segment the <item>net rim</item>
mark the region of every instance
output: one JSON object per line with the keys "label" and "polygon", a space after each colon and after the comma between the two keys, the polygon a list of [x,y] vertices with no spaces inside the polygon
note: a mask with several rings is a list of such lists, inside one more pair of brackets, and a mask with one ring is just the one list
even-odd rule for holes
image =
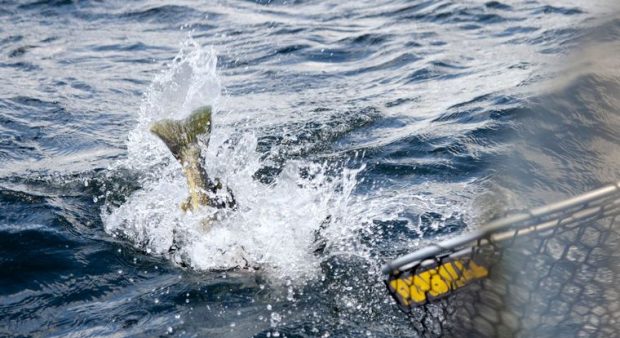
{"label": "net rim", "polygon": [[477,230],[467,233],[436,243],[432,243],[424,247],[390,261],[382,267],[382,273],[387,274],[393,274],[421,263],[438,255],[456,251],[468,243],[477,242],[488,239],[494,234],[506,231],[514,231],[517,236],[521,230],[539,231],[548,230],[548,226],[543,229],[538,229],[537,224],[547,224],[555,218],[561,219],[564,215],[572,213],[575,208],[591,206],[604,209],[606,199],[613,198],[620,198],[620,181],[585,193],[557,202],[492,221],[482,226]]}

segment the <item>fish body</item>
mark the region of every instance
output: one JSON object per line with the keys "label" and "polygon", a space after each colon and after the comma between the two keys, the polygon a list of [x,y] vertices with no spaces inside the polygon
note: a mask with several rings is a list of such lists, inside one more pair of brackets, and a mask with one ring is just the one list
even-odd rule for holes
{"label": "fish body", "polygon": [[181,204],[181,208],[185,211],[193,211],[205,206],[219,208],[235,208],[236,202],[231,190],[227,188],[225,192],[221,192],[223,188],[219,179],[210,180],[204,167],[205,161],[201,149],[199,141],[207,145],[211,131],[211,121],[212,111],[210,106],[204,106],[193,111],[187,119],[177,120],[167,119],[156,122],[151,126],[150,131],[163,141],[176,159],[180,162],[189,188],[189,196],[186,201]]}

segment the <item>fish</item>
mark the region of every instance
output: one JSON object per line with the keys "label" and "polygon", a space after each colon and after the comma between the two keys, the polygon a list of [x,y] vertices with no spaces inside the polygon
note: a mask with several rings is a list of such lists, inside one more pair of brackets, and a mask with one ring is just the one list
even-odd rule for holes
{"label": "fish", "polygon": [[150,127],[150,132],[157,136],[167,147],[177,161],[181,164],[183,172],[186,178],[189,190],[189,197],[179,206],[184,212],[197,210],[204,207],[211,207],[219,209],[236,209],[237,204],[231,188],[224,188],[219,178],[210,179],[205,168],[206,161],[202,153],[203,145],[208,147],[212,124],[212,108],[208,106],[203,106],[194,110],[187,118],[178,120],[166,119],[155,122]]}

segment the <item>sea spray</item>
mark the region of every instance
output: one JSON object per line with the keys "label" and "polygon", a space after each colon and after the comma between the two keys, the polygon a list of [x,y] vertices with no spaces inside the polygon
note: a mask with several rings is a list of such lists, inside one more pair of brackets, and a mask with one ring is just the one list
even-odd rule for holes
{"label": "sea spray", "polygon": [[[256,179],[255,175],[264,165],[261,154],[256,151],[258,140],[256,131],[219,120],[218,103],[221,88],[215,67],[217,58],[213,48],[200,46],[189,38],[167,69],[155,78],[145,94],[136,128],[130,134],[128,144],[128,158],[115,166],[140,171],[140,189],[134,192],[119,206],[106,204],[102,217],[107,232],[126,238],[139,248],[152,254],[167,256],[175,262],[198,270],[247,268],[268,271],[270,275],[288,279],[309,278],[315,275],[321,259],[315,254],[317,233],[331,219],[330,227],[346,229],[341,223],[349,220],[345,215],[359,170],[334,170],[333,164],[312,162],[301,159],[289,160],[282,165],[281,171],[273,181],[267,184]],[[181,119],[197,105],[211,104],[214,110],[213,129],[209,147],[203,150],[209,175],[220,178],[223,184],[232,188],[238,202],[238,209],[233,212],[206,208],[193,213],[183,213],[178,206],[187,197],[187,187],[179,165],[161,142],[147,131],[151,123],[164,118]],[[208,218],[213,220],[209,230],[205,228],[202,221]],[[326,234],[342,235],[340,231],[325,230]]]}

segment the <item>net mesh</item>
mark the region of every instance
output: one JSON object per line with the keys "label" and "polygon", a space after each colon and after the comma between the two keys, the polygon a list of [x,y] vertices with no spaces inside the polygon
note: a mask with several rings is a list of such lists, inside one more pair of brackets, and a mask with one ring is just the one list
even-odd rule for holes
{"label": "net mesh", "polygon": [[620,202],[620,187],[613,185],[589,194],[492,223],[487,228],[462,239],[436,244],[430,248],[431,254],[403,263],[402,258],[399,266],[388,266],[389,273],[386,282],[388,289],[399,305],[410,316],[414,330],[420,336],[509,337],[513,336],[534,337],[600,336],[608,337],[620,335]]}

